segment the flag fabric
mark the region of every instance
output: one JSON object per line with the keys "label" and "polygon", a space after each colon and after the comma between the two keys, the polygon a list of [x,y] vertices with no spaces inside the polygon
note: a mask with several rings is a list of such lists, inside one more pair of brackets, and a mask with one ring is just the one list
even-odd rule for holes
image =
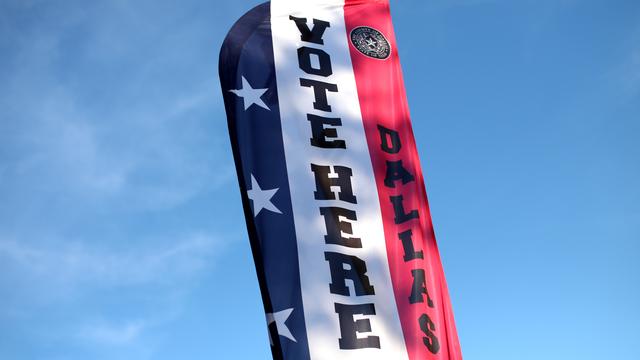
{"label": "flag fabric", "polygon": [[386,359],[462,359],[448,292],[434,234],[420,164],[411,125],[388,0],[274,0],[250,10],[233,26],[222,46],[219,71],[245,215],[265,311],[274,359]]}

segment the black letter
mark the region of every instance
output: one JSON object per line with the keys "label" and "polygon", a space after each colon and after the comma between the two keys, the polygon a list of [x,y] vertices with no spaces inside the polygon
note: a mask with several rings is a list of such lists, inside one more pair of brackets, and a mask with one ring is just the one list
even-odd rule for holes
{"label": "black letter", "polygon": [[414,245],[412,239],[412,230],[408,230],[399,234],[398,234],[403,246],[404,252],[404,256],[403,258],[405,262],[416,259],[424,259],[423,251],[415,251]]}
{"label": "black letter", "polygon": [[438,339],[434,333],[435,329],[435,325],[430,318],[426,314],[422,314],[419,318],[419,322],[421,330],[426,334],[426,337],[423,337],[423,342],[428,349],[432,354],[436,354],[439,352],[440,346]]}
{"label": "black letter", "polygon": [[312,137],[310,140],[311,145],[322,148],[346,148],[346,144],[344,140],[328,140],[325,138],[336,138],[338,137],[336,128],[325,128],[324,125],[341,126],[341,118],[327,118],[311,114],[307,114],[307,118],[311,123]]}
{"label": "black letter", "polygon": [[354,315],[358,314],[365,315],[376,315],[375,307],[372,303],[357,305],[350,305],[335,303],[335,311],[339,316],[341,336],[339,340],[339,345],[340,349],[380,348],[380,341],[378,336],[370,336],[363,338],[358,338],[356,333],[362,333],[371,332],[371,325],[369,319],[359,319],[354,321]]}
{"label": "black letter", "polygon": [[336,84],[333,84],[314,80],[302,78],[300,80],[300,85],[304,87],[313,87],[315,99],[315,101],[313,104],[314,109],[329,112],[331,111],[331,107],[328,103],[327,96],[327,91],[332,92],[338,92],[338,88]]}
{"label": "black letter", "polygon": [[322,20],[314,19],[313,20],[314,27],[311,31],[307,25],[307,18],[298,18],[293,16],[289,16],[289,19],[294,21],[298,28],[301,33],[301,40],[318,44],[324,44],[322,37],[326,29],[326,28],[330,27],[330,23]]}
{"label": "black letter", "polygon": [[324,217],[327,230],[327,234],[324,241],[328,244],[334,244],[354,248],[361,248],[362,246],[360,238],[346,238],[342,236],[342,233],[353,235],[351,223],[340,220],[340,217],[344,217],[349,220],[355,221],[357,219],[355,211],[338,207],[320,207],[320,212]]}
{"label": "black letter", "polygon": [[395,188],[395,180],[402,180],[402,184],[405,184],[414,180],[414,176],[405,169],[402,164],[402,159],[397,161],[386,161],[386,175],[384,181],[385,186]]}
{"label": "black letter", "polygon": [[331,191],[331,187],[335,186],[340,188],[338,195],[340,200],[355,204],[357,203],[357,199],[353,194],[351,181],[352,171],[350,168],[342,166],[333,166],[333,171],[339,176],[329,178],[330,166],[322,166],[314,164],[311,164],[311,168],[315,175],[316,189],[314,196],[316,200],[336,200],[335,194]]}
{"label": "black letter", "polygon": [[[298,55],[299,65],[302,70],[309,74],[317,75],[327,77],[332,74],[332,69],[330,57],[324,50],[314,48],[306,47],[302,47],[298,49]],[[317,56],[319,68],[314,68],[311,63],[311,55]]]}
{"label": "black letter", "polygon": [[394,209],[395,219],[394,217],[395,224],[400,224],[405,222],[411,219],[418,218],[419,215],[417,210],[412,210],[408,213],[405,212],[403,204],[403,195],[397,196],[391,196],[390,199],[393,205]]}
{"label": "black letter", "polygon": [[[395,154],[399,152],[401,148],[401,144],[399,135],[397,131],[386,128],[380,125],[377,126],[379,131],[381,139],[381,146],[382,150],[390,154]],[[391,145],[389,144],[388,139],[392,140],[391,141]]]}
{"label": "black letter", "polygon": [[426,288],[425,271],[422,269],[415,269],[411,271],[414,279],[412,289],[411,296],[408,298],[411,304],[419,303],[423,303],[424,301],[422,294],[427,294],[427,304],[430,308],[434,308],[434,303],[430,297],[427,289]]}
{"label": "black letter", "polygon": [[368,276],[366,275],[367,269],[364,261],[356,257],[334,252],[325,252],[325,259],[329,262],[331,277],[330,292],[339,295],[350,296],[349,288],[346,285],[346,280],[352,280],[356,296],[371,295],[375,294],[374,288],[370,283]]}

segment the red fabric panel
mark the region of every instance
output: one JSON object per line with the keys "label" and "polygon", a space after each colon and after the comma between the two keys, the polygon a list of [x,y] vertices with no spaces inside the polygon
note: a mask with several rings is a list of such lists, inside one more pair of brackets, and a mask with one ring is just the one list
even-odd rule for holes
{"label": "red fabric panel", "polygon": [[[348,38],[355,27],[366,26],[376,29],[386,37],[391,47],[390,57],[382,60],[367,56],[360,52],[349,39],[350,49],[364,125],[375,174],[383,218],[389,263],[396,300],[410,360],[425,359],[449,360],[462,358],[446,283],[434,234],[423,177],[410,121],[410,117],[388,2],[384,0],[347,0],[345,4],[345,18]],[[386,186],[384,182],[387,170],[387,161],[402,160],[402,164],[416,179],[405,184],[401,180],[394,181],[395,187]],[[427,289],[434,307],[427,306],[427,296],[422,294],[425,302],[409,303],[414,279],[412,270],[424,269]],[[399,153],[393,154],[383,151],[378,125],[397,131],[402,145]],[[419,218],[396,224],[394,220],[394,207],[389,197],[403,195],[404,211],[418,210]],[[398,234],[411,229],[413,242],[416,251],[423,251],[423,259],[403,260],[404,249]],[[419,320],[423,313],[427,315],[435,325],[434,333],[440,348],[434,353],[425,344],[425,339],[429,340],[421,328]]]}

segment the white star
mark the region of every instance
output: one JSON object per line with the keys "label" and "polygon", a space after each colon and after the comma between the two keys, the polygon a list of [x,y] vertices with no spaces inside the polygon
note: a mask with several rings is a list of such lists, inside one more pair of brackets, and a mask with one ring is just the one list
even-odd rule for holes
{"label": "white star", "polygon": [[365,41],[369,47],[375,47],[377,44],[375,40],[371,38],[366,39]]}
{"label": "white star", "polygon": [[254,217],[258,215],[262,209],[265,209],[279,214],[283,214],[271,201],[271,199],[280,188],[265,190],[261,189],[255,177],[251,173],[251,188],[247,192],[248,197],[253,201],[253,207]]}
{"label": "white star", "polygon": [[[268,326],[275,321],[278,334],[291,340],[296,343],[297,341],[291,333],[289,329],[285,323],[287,321],[294,309],[290,308],[291,309],[286,309],[278,312],[272,313],[268,313],[266,314]],[[270,339],[271,345],[273,345],[273,341],[270,334]]]}
{"label": "white star", "polygon": [[261,89],[255,89],[251,87],[251,86],[244,76],[242,78],[242,87],[239,89],[228,90],[235,94],[243,99],[244,108],[245,112],[251,105],[257,105],[265,109],[270,110],[268,106],[264,103],[261,97],[269,88]]}

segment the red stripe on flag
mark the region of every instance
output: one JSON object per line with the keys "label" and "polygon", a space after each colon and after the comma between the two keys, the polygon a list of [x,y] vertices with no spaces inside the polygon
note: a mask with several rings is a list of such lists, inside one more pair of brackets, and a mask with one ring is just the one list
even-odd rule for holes
{"label": "red stripe on flag", "polygon": [[[367,141],[372,160],[381,205],[388,258],[395,296],[410,360],[425,359],[449,360],[462,358],[446,283],[434,235],[423,178],[411,126],[409,113],[391,18],[387,0],[347,0],[344,7],[347,33]],[[382,60],[363,54],[351,41],[351,30],[362,26],[371,27],[385,36],[391,47],[390,57]],[[414,179],[407,176],[384,185],[390,161],[398,165],[402,160],[402,166]],[[380,126],[397,132],[402,147],[395,153],[393,136],[386,132],[387,148],[383,147]],[[421,291],[422,282],[417,283],[415,296],[411,299],[415,279],[419,278],[423,271],[428,295]],[[400,203],[398,196],[402,196],[401,202],[404,212],[395,209],[391,198],[395,197],[396,203]],[[412,243],[415,251],[405,262],[405,250],[409,249]],[[411,210],[417,210],[419,218],[412,218]],[[404,219],[394,220],[395,215],[402,214],[406,215]],[[378,48],[378,54],[384,55],[384,48]],[[371,41],[381,41],[374,37],[367,40],[375,46]],[[420,251],[424,252],[422,258],[417,255]],[[402,238],[406,240],[407,246],[403,246]]]}

